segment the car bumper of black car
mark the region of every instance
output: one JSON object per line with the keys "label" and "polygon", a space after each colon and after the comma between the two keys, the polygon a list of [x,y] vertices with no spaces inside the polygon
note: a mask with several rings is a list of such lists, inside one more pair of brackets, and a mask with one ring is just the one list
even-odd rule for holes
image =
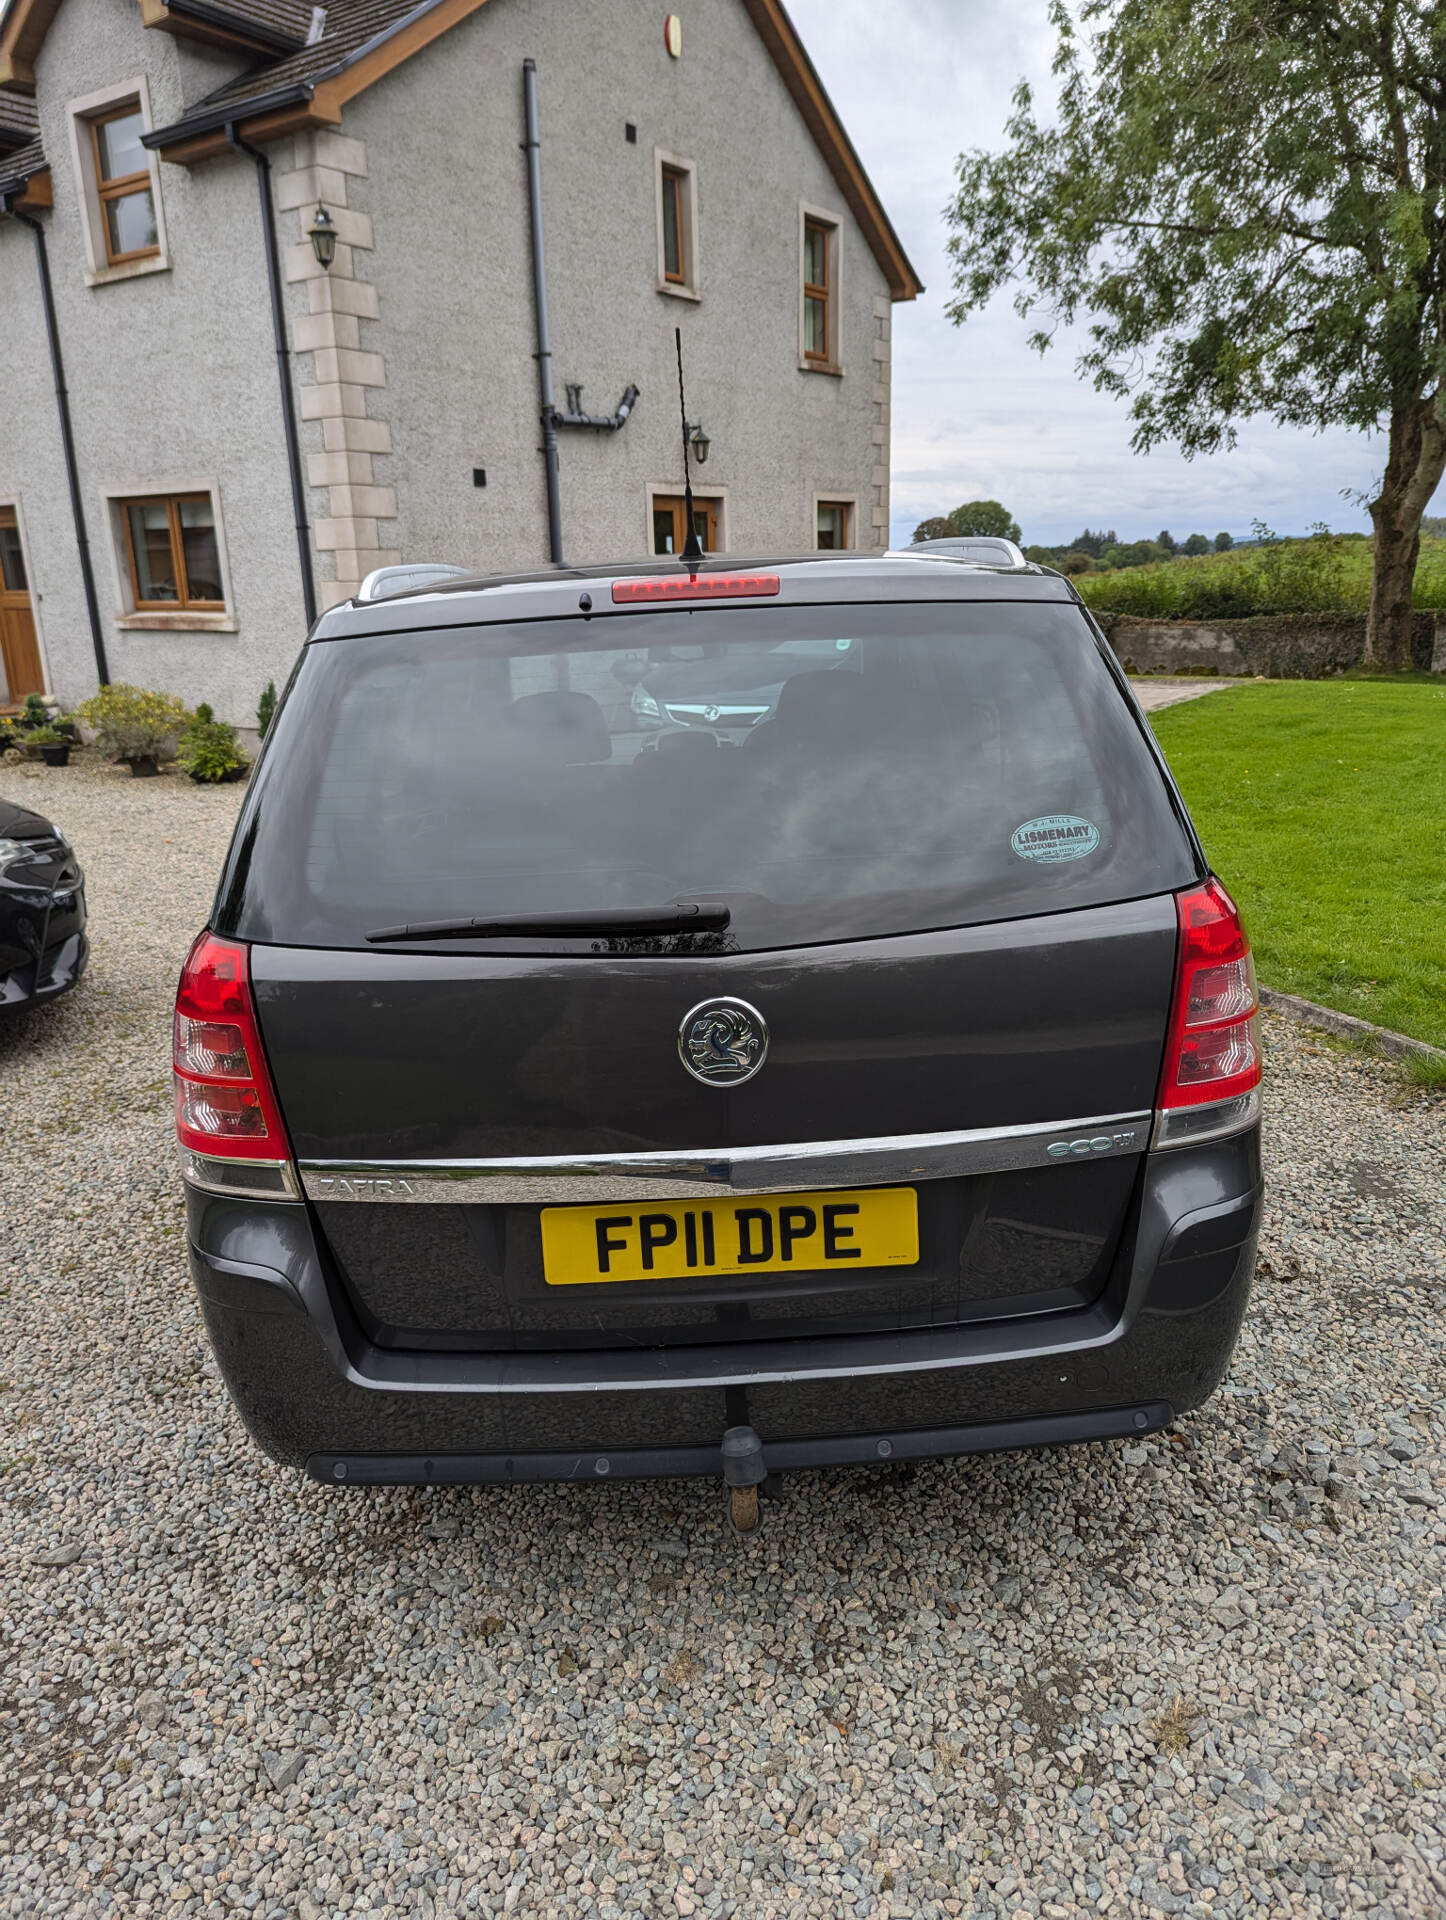
{"label": "car bumper of black car", "polygon": [[255,1440],[273,1457],[335,1484],[519,1481],[721,1474],[721,1436],[730,1426],[753,1426],[770,1470],[955,1454],[1147,1433],[1205,1401],[1224,1376],[1250,1292],[1262,1198],[1258,1127],[1227,1140],[1145,1156],[1133,1227],[1102,1295],[1086,1308],[939,1328],[702,1346],[489,1354],[384,1350],[367,1343],[319,1252],[306,1205],[188,1190],[191,1267],[211,1340],[227,1386]]}
{"label": "car bumper of black car", "polygon": [[83,976],[89,955],[89,944],[86,934],[76,925],[61,931],[51,930],[51,936],[39,958],[22,950],[7,949],[0,957],[0,1015],[17,1012],[53,998],[75,987]]}

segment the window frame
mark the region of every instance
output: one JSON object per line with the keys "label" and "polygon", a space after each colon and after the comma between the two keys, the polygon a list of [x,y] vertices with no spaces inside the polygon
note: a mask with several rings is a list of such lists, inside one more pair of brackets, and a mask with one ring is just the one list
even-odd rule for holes
{"label": "window frame", "polygon": [[[828,210],[801,202],[799,210],[799,309],[799,367],[803,371],[837,375],[843,373],[842,345],[842,216]],[[821,231],[825,238],[826,281],[820,283],[807,280],[810,230]],[[808,346],[808,314],[811,299],[824,302],[825,351],[821,353]]]}
{"label": "window frame", "polygon": [[[135,611],[144,613],[167,612],[217,613],[225,611],[224,582],[220,599],[203,599],[191,594],[180,516],[181,504],[203,499],[211,509],[213,540],[216,533],[215,505],[209,493],[187,492],[118,497],[115,503],[120,511],[126,559],[129,567],[132,601]],[[178,587],[175,600],[146,600],[141,593],[131,509],[164,504],[167,510],[169,539],[173,572]],[[221,572],[218,541],[217,572]]]}
{"label": "window frame", "polygon": [[[855,495],[835,491],[826,493],[814,492],[812,504],[812,538],[814,551],[831,552],[856,551],[858,547],[857,531],[858,523],[858,499]],[[844,538],[841,547],[825,549],[818,546],[818,517],[823,508],[837,508],[842,510],[844,517]]]}
{"label": "window frame", "polygon": [[[710,554],[722,555],[729,551],[730,517],[728,488],[700,487],[695,484],[692,488],[695,512],[705,508],[713,517],[716,544],[707,550]],[[654,553],[654,514],[662,503],[676,504],[675,512],[680,518],[685,494],[681,482],[648,483],[646,490],[645,552],[649,558],[665,558]],[[675,540],[678,522],[675,518]]]}
{"label": "window frame", "polygon": [[[213,477],[178,479],[161,483],[135,482],[105,487],[101,492],[101,501],[110,536],[116,606],[114,624],[120,631],[238,632],[219,485]],[[166,503],[173,564],[178,566],[178,585],[185,580],[184,554],[176,555],[179,503],[201,498],[210,505],[222,600],[146,601],[139,599],[139,583],[128,508]]]}
{"label": "window frame", "polygon": [[99,129],[111,122],[139,114],[144,119],[139,100],[125,102],[87,118],[94,183],[101,210],[100,237],[104,248],[106,265],[112,268],[156,256],[161,252],[158,222],[156,242],[149,246],[117,252],[112,249],[110,225],[107,214],[110,203],[145,193],[150,199],[153,217],[157,206],[150,166],[127,175],[107,178],[104,172]]}
{"label": "window frame", "polygon": [[[700,300],[697,169],[695,161],[657,147],[654,152],[658,292],[673,298]],[[667,202],[671,192],[675,204],[681,273],[670,273],[667,260]]]}
{"label": "window frame", "polygon": [[[143,189],[141,172],[102,183],[97,127],[130,112],[139,112],[145,132],[153,129],[147,79],[143,74],[95,93],[65,103],[86,260],[84,282],[89,288],[171,268],[158,154],[147,151],[146,172],[156,230],[155,246],[119,254],[112,253],[106,211],[109,201]],[[113,191],[120,186],[128,189],[126,194]]]}

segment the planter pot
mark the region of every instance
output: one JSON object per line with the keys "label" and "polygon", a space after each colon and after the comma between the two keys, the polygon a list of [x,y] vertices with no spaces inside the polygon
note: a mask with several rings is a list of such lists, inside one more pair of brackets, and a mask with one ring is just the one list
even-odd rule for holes
{"label": "planter pot", "polygon": [[40,756],[46,765],[52,767],[63,767],[68,766],[72,743],[68,740],[60,743],[43,745],[38,749]]}

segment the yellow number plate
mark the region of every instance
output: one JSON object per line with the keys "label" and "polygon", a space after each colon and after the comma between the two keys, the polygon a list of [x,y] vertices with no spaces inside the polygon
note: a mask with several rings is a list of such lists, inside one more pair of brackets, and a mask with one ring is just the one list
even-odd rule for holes
{"label": "yellow number plate", "polygon": [[541,1215],[544,1275],[548,1285],[598,1284],[837,1268],[841,1270],[914,1265],[918,1259],[917,1204],[914,1188],[889,1188],[652,1204],[546,1208]]}

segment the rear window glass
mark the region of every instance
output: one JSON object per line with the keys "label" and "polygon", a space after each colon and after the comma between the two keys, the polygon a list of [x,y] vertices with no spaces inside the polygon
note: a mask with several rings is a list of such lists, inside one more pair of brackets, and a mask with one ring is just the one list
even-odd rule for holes
{"label": "rear window glass", "polygon": [[724,902],[732,913],[727,934],[486,939],[484,950],[747,950],[898,933],[1115,902],[1187,885],[1195,862],[1160,775],[1078,609],[1068,604],[970,603],[699,609],[401,634],[313,644],[280,717],[240,829],[219,917],[227,932],[292,945],[357,946],[382,927],[452,918]]}

